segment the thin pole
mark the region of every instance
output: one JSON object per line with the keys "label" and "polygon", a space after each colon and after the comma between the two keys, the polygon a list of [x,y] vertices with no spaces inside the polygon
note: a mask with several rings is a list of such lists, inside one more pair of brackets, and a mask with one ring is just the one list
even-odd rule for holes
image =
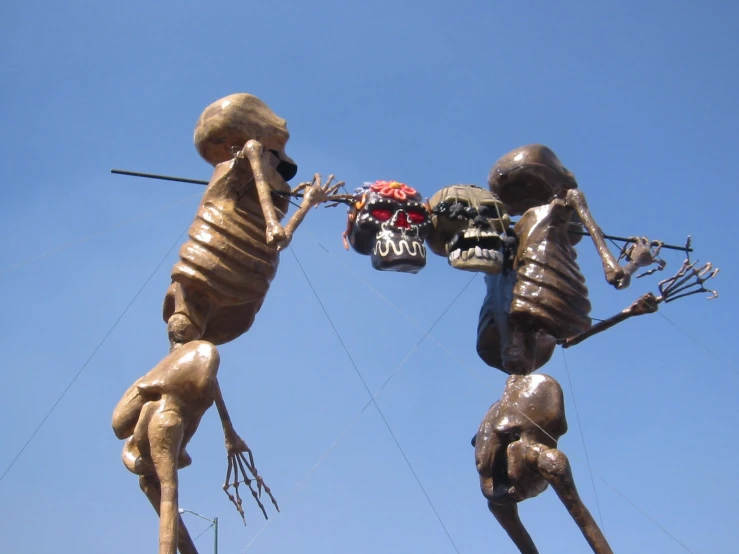
{"label": "thin pole", "polygon": [[124,170],[112,169],[110,173],[132,176],[149,178],[163,180],[181,182],[204,185],[208,185],[208,181],[168,176],[130,171]]}
{"label": "thin pole", "polygon": [[[620,237],[604,234],[602,236],[606,239],[614,240],[629,243],[633,243],[638,242],[632,238]],[[688,252],[693,252],[693,249],[691,247],[683,246],[677,246],[665,244],[662,244],[662,248],[666,249],[677,250]],[[585,236],[591,236],[587,231],[576,229],[571,229],[567,232],[574,234]],[[658,246],[660,243],[656,241],[652,241],[650,246]]]}
{"label": "thin pole", "polygon": [[218,554],[218,517],[215,517],[213,521],[214,523],[214,554]]}
{"label": "thin pole", "polygon": [[[155,179],[204,185],[208,185],[209,181],[191,179],[178,177],[175,177],[124,170],[112,169],[110,173],[132,176],[150,178]],[[603,234],[604,239],[615,240],[630,243],[637,242],[634,239]],[[692,248],[685,246],[678,246],[663,244],[662,248],[674,250],[678,250],[688,252],[693,252]],[[569,233],[585,236],[591,236],[588,232],[583,230],[571,229]],[[659,243],[653,240],[651,246],[657,246]]]}

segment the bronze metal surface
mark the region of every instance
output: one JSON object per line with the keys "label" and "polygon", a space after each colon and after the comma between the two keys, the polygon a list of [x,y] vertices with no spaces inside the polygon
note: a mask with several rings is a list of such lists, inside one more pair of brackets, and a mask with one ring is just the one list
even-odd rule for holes
{"label": "bronze metal surface", "polygon": [[[160,517],[159,554],[193,554],[197,552],[178,512],[178,470],[192,463],[185,447],[193,436],[204,413],[215,403],[223,427],[228,466],[223,489],[244,518],[239,490],[239,484],[246,484],[266,519],[267,514],[260,498],[264,491],[279,511],[276,501],[257,470],[250,449],[234,429],[216,376],[221,361],[216,346],[231,341],[250,329],[278,268],[279,252],[289,246],[292,236],[310,209],[331,199],[342,183],[332,184],[333,175],[323,184],[319,175],[293,189],[287,184],[298,168],[284,151],[289,136],[285,121],[274,114],[262,101],[252,95],[236,93],[209,105],[198,120],[194,136],[196,150],[215,167],[172,273],[172,282],[165,296],[163,314],[169,335],[170,353],[126,392],[113,413],[113,428],[117,437],[126,440],[123,456],[125,466],[140,477],[140,485]],[[302,194],[301,205],[282,227],[290,198]]]}
{"label": "bronze metal surface", "polygon": [[492,405],[482,422],[473,442],[481,490],[488,502],[489,509],[522,554],[539,554],[536,546],[518,516],[517,504],[542,493],[551,485],[583,534],[595,554],[612,554],[612,550],[594,519],[579,497],[568,459],[557,447],[558,439],[568,431],[562,389],[555,379],[545,374],[526,375],[513,375],[508,378],[501,400]]}
{"label": "bronze metal surface", "polygon": [[499,159],[490,171],[488,183],[491,191],[502,201],[505,211],[510,215],[521,215],[511,233],[518,242],[510,264],[516,276],[506,273],[496,276],[486,275],[487,294],[479,318],[477,348],[478,354],[488,364],[510,374],[528,374],[539,368],[549,360],[557,342],[564,342],[589,331],[591,305],[585,280],[577,263],[576,245],[583,236],[572,232],[573,225],[585,227],[595,246],[601,260],[606,281],[619,289],[627,287],[634,272],[655,263],[664,264],[658,257],[660,247],[652,248],[648,238],[638,239],[632,248],[622,253],[627,262],[624,268],[607,247],[604,236],[591,213],[572,173],[564,167],[552,150],[542,145],[532,144],[515,149]]}

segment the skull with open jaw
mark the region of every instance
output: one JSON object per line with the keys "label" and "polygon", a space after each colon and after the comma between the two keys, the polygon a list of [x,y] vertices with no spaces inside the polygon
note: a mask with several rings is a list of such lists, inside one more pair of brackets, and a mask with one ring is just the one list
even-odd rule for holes
{"label": "skull with open jaw", "polygon": [[347,229],[344,235],[347,248],[350,244],[356,252],[365,255],[370,255],[373,268],[382,271],[394,271],[406,273],[418,273],[426,264],[426,251],[424,241],[431,227],[429,215],[420,195],[415,189],[396,181],[378,181],[374,183],[368,183],[356,191],[349,212]]}
{"label": "skull with open jaw", "polygon": [[433,228],[427,240],[429,248],[438,255],[447,257],[451,266],[457,269],[494,274],[501,272],[505,263],[504,254],[510,220],[502,203],[489,191],[473,185],[459,185],[448,186],[434,194],[429,203],[428,208],[432,215],[431,220]]}

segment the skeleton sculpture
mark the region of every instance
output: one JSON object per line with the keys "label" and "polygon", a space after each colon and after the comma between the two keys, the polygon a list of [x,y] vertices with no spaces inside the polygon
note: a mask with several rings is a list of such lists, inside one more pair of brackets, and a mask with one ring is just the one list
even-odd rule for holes
{"label": "skeleton sculpture", "polygon": [[[218,384],[217,372],[220,361],[216,345],[224,344],[248,331],[261,307],[278,266],[279,251],[285,248],[309,209],[329,199],[342,183],[331,186],[332,177],[322,186],[319,175],[292,190],[287,183],[297,172],[297,165],[284,153],[289,134],[284,120],[276,116],[260,99],[247,94],[233,94],[212,104],[203,112],[196,126],[194,140],[198,151],[215,169],[172,274],[172,283],[164,300],[164,314],[170,342],[170,354],[128,389],[113,413],[113,428],[119,439],[127,439],[123,456],[127,469],[140,476],[140,485],[160,516],[159,554],[196,554],[196,550],[178,514],[178,469],[191,464],[184,447],[194,434],[205,411],[215,402],[224,430],[228,461],[224,490],[244,518],[238,485],[246,482],[266,518],[267,514],[259,498],[263,489],[278,509],[274,499],[256,469],[250,449],[234,430]],[[301,205],[284,227],[280,224],[291,196],[304,192]],[[254,490],[246,470],[257,483]]]}
{"label": "skeleton sculpture", "polygon": [[[432,196],[428,203],[433,226],[427,241],[429,248],[438,255],[446,257],[453,268],[484,273],[488,292],[483,304],[484,324],[479,324],[485,332],[483,341],[478,340],[478,352],[482,343],[485,348],[480,354],[484,361],[493,367],[502,368],[509,365],[505,347],[512,342],[512,337],[518,330],[508,315],[518,274],[513,267],[518,243],[509,215],[501,201],[488,190],[472,185],[459,184],[443,188]],[[556,345],[555,339],[541,333],[529,333],[523,337],[535,346],[529,350],[534,358],[533,366],[540,367],[549,359]]]}
{"label": "skeleton sculpture", "polygon": [[[485,276],[488,292],[480,314],[477,345],[478,354],[488,364],[510,374],[527,374],[539,368],[549,360],[557,343],[571,346],[627,318],[655,312],[659,303],[699,292],[711,292],[702,284],[717,274],[710,263],[699,268],[688,259],[677,275],[660,283],[661,296],[645,295],[619,315],[593,326],[589,316],[591,307],[585,282],[577,264],[575,246],[581,238],[578,228],[581,224],[593,240],[602,262],[607,282],[619,289],[626,288],[638,270],[656,263],[657,267],[638,276],[648,275],[665,267],[665,262],[658,258],[661,246],[644,238],[632,238],[634,244],[616,259],[607,247],[603,234],[589,211],[585,198],[572,175],[549,148],[535,144],[521,147],[503,156],[491,169],[488,180],[491,192],[499,198],[510,216],[522,215],[511,231],[518,243],[512,265],[513,276],[506,272]],[[619,259],[627,261],[624,267],[619,266]]]}
{"label": "skeleton sculpture", "polygon": [[421,196],[415,189],[396,181],[377,181],[373,183],[368,183],[356,190],[354,196],[343,196],[343,202],[349,204],[347,228],[343,235],[345,248],[351,247],[361,255],[370,255],[373,269],[384,271],[393,271],[416,274],[426,266],[426,250],[423,242],[431,227],[430,220]]}
{"label": "skeleton sculpture", "polygon": [[[602,533],[579,497],[566,456],[556,448],[558,439],[567,431],[562,390],[554,379],[545,375],[525,375],[549,361],[558,340],[536,324],[535,316],[542,314],[550,321],[566,328],[567,321],[560,320],[579,307],[581,313],[588,314],[587,291],[575,263],[573,245],[580,239],[564,225],[568,220],[567,212],[559,204],[533,208],[512,228],[507,209],[491,192],[471,185],[456,185],[439,190],[427,204],[433,226],[426,241],[432,251],[447,258],[453,268],[484,273],[488,290],[481,315],[478,351],[487,363],[510,373],[502,399],[490,408],[473,442],[482,491],[491,511],[523,554],[537,554],[537,550],[518,517],[517,503],[540,494],[551,484],[596,554],[612,553]],[[659,283],[660,297],[647,293],[621,313],[593,326],[581,324],[582,332],[560,342],[565,347],[571,346],[630,317],[655,312],[660,303],[708,290],[702,284],[717,273],[709,264],[697,269],[688,259],[675,276]],[[640,238],[620,256],[628,262],[620,278],[617,263],[610,277],[622,288],[637,270],[657,262],[659,266],[640,275],[644,276],[664,268],[665,263],[658,259],[660,243],[654,248],[648,239]],[[510,317],[514,301],[531,313],[532,319]],[[514,209],[524,207],[527,199],[514,197]],[[508,348],[516,339],[523,349],[511,352]],[[554,161],[545,150],[544,160],[556,168]],[[538,167],[543,179],[553,177]],[[530,187],[546,190],[544,183]]]}
{"label": "skeleton sculpture", "polygon": [[[537,549],[518,517],[517,503],[540,494],[551,484],[560,497],[597,554],[613,554],[599,528],[579,497],[566,456],[556,448],[558,439],[567,431],[562,390],[555,380],[545,375],[510,376],[502,399],[491,407],[472,442],[483,495],[487,498],[490,510],[523,554],[537,554]],[[520,331],[507,316],[518,276],[513,267],[518,245],[506,208],[490,191],[471,185],[454,185],[438,191],[428,202],[428,209],[432,216],[433,227],[427,240],[429,247],[436,254],[447,257],[451,266],[461,270],[483,272],[496,286],[490,287],[486,301],[494,303],[498,317],[492,337],[496,341],[497,365],[502,365],[501,345],[509,343],[513,335]],[[552,339],[545,344],[548,349],[535,350],[534,355],[545,355],[546,359],[537,361],[543,366],[556,344]]]}
{"label": "skeleton sculpture", "polygon": [[[512,230],[518,241],[512,265],[516,276],[504,275],[486,276],[488,294],[480,315],[477,346],[478,354],[488,364],[510,374],[527,374],[539,368],[549,360],[556,344],[581,334],[591,327],[590,311],[591,307],[585,282],[577,264],[575,246],[582,236],[573,232],[580,222],[593,240],[602,262],[607,282],[620,289],[628,286],[632,274],[655,260],[649,251],[640,250],[641,256],[630,257],[626,268],[621,267],[606,245],[604,237],[591,214],[582,191],[578,190],[574,176],[564,167],[550,149],[541,145],[527,145],[502,156],[489,173],[489,188],[503,204],[509,216],[522,215]],[[502,333],[502,326],[509,329]]]}
{"label": "skeleton sculpture", "polygon": [[612,551],[598,526],[579,496],[567,457],[557,447],[557,440],[567,432],[563,394],[560,386],[551,376],[541,374],[523,376],[514,374],[508,378],[502,398],[492,406],[484,418],[472,443],[475,448],[475,458],[482,492],[488,501],[488,507],[522,554],[538,554],[538,550],[519,519],[517,503],[538,495],[551,485],[596,554],[612,554]]}

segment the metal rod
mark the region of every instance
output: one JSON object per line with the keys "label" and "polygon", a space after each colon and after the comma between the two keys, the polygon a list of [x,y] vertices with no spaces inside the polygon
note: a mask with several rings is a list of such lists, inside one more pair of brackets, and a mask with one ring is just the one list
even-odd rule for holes
{"label": "metal rod", "polygon": [[181,182],[204,185],[208,185],[209,181],[167,176],[147,173],[135,172],[124,170],[112,169],[110,173],[125,175],[163,180]]}
{"label": "metal rod", "polygon": [[[111,173],[138,177],[142,177],[155,179],[196,184],[204,185],[208,186],[209,182],[204,180],[200,180],[177,177],[168,176],[138,172],[136,172],[125,170],[112,169]],[[291,194],[277,191],[272,191],[273,194],[283,197],[293,196]],[[296,205],[292,201],[291,204]],[[297,194],[296,197],[300,197]]]}
{"label": "metal rod", "polygon": [[[630,243],[634,243],[637,241],[632,238],[619,237],[605,234],[602,236],[607,239],[620,241]],[[661,248],[667,249],[678,250],[688,252],[693,252],[692,248],[684,246],[678,246],[663,244]],[[589,232],[582,230],[570,229],[569,233],[585,236],[590,236]],[[656,241],[651,241],[651,246],[656,246],[660,243]]]}
{"label": "metal rod", "polygon": [[[208,181],[168,176],[123,170],[112,169],[110,173],[132,176],[187,183],[205,185],[209,185]],[[693,248],[682,246],[678,246],[663,244],[662,248],[674,250],[678,250],[688,252],[693,252]],[[637,242],[634,239],[603,234],[604,238],[614,240],[630,243]],[[586,236],[591,236],[587,231],[571,229],[570,233]],[[653,240],[650,245],[657,246],[659,243]]]}
{"label": "metal rod", "polygon": [[215,517],[213,521],[214,529],[214,554],[218,554],[218,517]]}

